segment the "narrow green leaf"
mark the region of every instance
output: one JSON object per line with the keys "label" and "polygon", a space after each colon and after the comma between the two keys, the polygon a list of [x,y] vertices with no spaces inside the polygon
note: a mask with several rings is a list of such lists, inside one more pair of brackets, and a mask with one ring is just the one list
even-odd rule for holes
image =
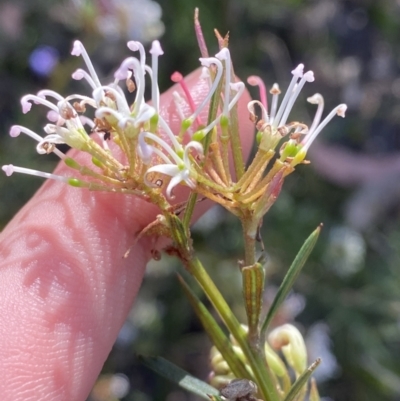
{"label": "narrow green leaf", "polygon": [[154,371],[165,378],[177,384],[183,388],[207,400],[210,399],[209,395],[214,396],[219,396],[219,391],[206,383],[192,376],[187,372],[170,362],[160,357],[151,357],[139,356],[139,360],[147,367]]}
{"label": "narrow green leaf", "polygon": [[278,309],[286,297],[293,285],[316,243],[320,233],[322,226],[321,224],[307,239],[301,248],[283,280],[283,281],[279,289],[264,321],[262,326],[261,333],[262,333],[261,338],[264,338],[265,332]]}
{"label": "narrow green leaf", "polygon": [[224,359],[228,364],[233,374],[238,378],[246,378],[251,379],[251,376],[243,363],[239,357],[235,352],[229,339],[224,333],[218,324],[202,302],[197,297],[184,280],[182,276],[178,275],[178,278],[195,312],[213,343],[221,354]]}
{"label": "narrow green leaf", "polygon": [[303,389],[303,388],[312,374],[321,362],[321,358],[318,358],[303,374],[299,376],[291,388],[289,392],[286,396],[284,400],[285,401],[292,401],[296,399],[296,398]]}
{"label": "narrow green leaf", "polygon": [[265,276],[263,267],[259,263],[253,264],[255,265],[244,267],[242,270],[244,301],[245,299],[245,307],[248,321],[249,335],[249,340],[258,338],[258,327],[262,305],[262,298],[264,287],[264,280]]}

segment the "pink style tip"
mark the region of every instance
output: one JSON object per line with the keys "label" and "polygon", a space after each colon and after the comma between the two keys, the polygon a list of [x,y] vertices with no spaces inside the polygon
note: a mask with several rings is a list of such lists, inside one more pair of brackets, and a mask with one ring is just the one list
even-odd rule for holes
{"label": "pink style tip", "polygon": [[19,127],[14,125],[10,128],[9,135],[12,137],[18,137],[20,135],[21,131]]}
{"label": "pink style tip", "polygon": [[8,165],[4,165],[2,166],[2,170],[4,171],[7,176],[11,176],[12,175],[14,171],[13,166],[12,164]]}
{"label": "pink style tip", "polygon": [[82,54],[82,50],[83,46],[81,42],[79,40],[75,40],[77,41],[74,41],[73,46],[71,53],[71,55],[76,56],[80,56]]}
{"label": "pink style tip", "polygon": [[158,40],[154,40],[152,43],[152,46],[150,50],[150,54],[159,56],[164,54],[164,53],[161,46],[159,41]]}
{"label": "pink style tip", "polygon": [[179,72],[177,71],[173,73],[170,78],[173,81],[171,82],[177,83],[181,82],[183,78],[182,74]]}

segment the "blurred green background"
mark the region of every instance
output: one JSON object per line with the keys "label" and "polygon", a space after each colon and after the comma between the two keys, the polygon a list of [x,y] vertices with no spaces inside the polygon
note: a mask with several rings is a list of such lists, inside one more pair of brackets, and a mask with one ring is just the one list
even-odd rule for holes
{"label": "blurred green background", "polygon": [[[322,356],[324,362],[316,375],[324,400],[400,400],[400,234],[399,223],[400,179],[400,3],[391,0],[313,1],[285,0],[201,0],[173,0],[156,2],[149,0],[34,0],[0,0],[0,164],[12,163],[51,172],[55,162],[54,158],[36,155],[30,138],[11,139],[8,135],[9,127],[16,122],[40,132],[46,116],[38,110],[22,116],[19,103],[20,96],[49,87],[63,94],[87,90],[81,83],[72,81],[69,76],[83,61],[69,55],[73,40],[78,38],[85,44],[105,82],[127,54],[126,41],[133,38],[147,44],[159,37],[165,53],[160,65],[161,89],[170,86],[169,76],[177,70],[185,74],[197,67],[199,54],[193,28],[193,9],[200,6],[200,18],[211,54],[218,50],[212,30],[217,27],[222,34],[230,31],[230,47],[236,72],[243,79],[252,74],[260,75],[269,87],[277,81],[284,90],[291,77],[290,72],[300,61],[315,73],[316,81],[306,86],[292,117],[309,123],[315,109],[304,100],[316,92],[324,94],[327,111],[343,101],[349,105],[346,119],[334,118],[310,152],[311,166],[301,166],[286,181],[281,196],[266,218],[262,234],[268,254],[266,304],[270,301],[285,272],[305,238],[320,222],[324,223],[323,234],[304,271],[274,324],[295,321],[306,337],[311,357]],[[207,379],[209,343],[177,284],[175,273],[181,269],[177,260],[166,257],[150,265],[139,297],[117,341],[90,400],[181,401],[196,399],[141,366],[136,359],[136,353],[164,356],[202,379]],[[237,260],[241,258],[241,231],[237,221],[219,208],[214,208],[194,228],[195,241],[201,257],[237,313],[244,317]],[[0,225],[4,226],[41,184],[41,180],[16,175],[9,179],[0,174]]]}

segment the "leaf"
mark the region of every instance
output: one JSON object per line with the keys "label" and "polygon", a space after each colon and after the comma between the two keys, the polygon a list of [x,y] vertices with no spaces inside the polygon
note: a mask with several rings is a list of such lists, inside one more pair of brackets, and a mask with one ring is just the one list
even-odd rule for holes
{"label": "leaf", "polygon": [[177,384],[183,388],[207,400],[211,400],[208,395],[215,396],[219,396],[219,391],[206,383],[192,376],[187,372],[179,367],[161,357],[151,357],[139,356],[139,360],[147,367],[154,371],[165,378]]}
{"label": "leaf", "polygon": [[303,374],[299,376],[284,399],[284,401],[292,401],[296,399],[296,398],[303,389],[303,388],[312,374],[321,362],[321,358],[318,358]]}
{"label": "leaf", "polygon": [[229,339],[222,330],[216,321],[204,305],[198,298],[179,274],[178,278],[196,314],[200,320],[205,330],[213,343],[221,354],[223,358],[228,364],[233,374],[238,378],[246,378],[251,379],[250,375],[242,361],[235,352]]}
{"label": "leaf", "polygon": [[284,300],[291,289],[300,272],[314,247],[316,243],[320,233],[322,226],[321,224],[307,239],[301,248],[283,280],[281,285],[269,310],[261,329],[262,337],[278,309]]}

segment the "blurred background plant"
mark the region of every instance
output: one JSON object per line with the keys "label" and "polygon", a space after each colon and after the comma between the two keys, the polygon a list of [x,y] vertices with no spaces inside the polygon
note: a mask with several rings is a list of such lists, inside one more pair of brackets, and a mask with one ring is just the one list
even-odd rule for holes
{"label": "blurred background plant", "polygon": [[[35,0],[1,0],[0,6],[0,159],[7,164],[12,153],[14,163],[50,171],[57,160],[35,157],[28,138],[20,138],[18,145],[7,137],[9,128],[15,122],[40,130],[40,113],[21,114],[19,97],[49,87],[61,93],[71,93],[78,83],[70,81],[70,74],[81,60],[69,57],[72,41],[78,37],[84,43],[104,78],[110,75],[126,53],[126,40],[133,39],[147,43],[159,37],[165,52],[160,64],[161,87],[165,89],[170,85],[169,77],[176,69],[185,74],[197,67],[199,54],[193,29],[193,9],[199,5],[202,25],[210,50],[217,50],[212,30],[217,27],[222,34],[230,30],[230,47],[237,74],[243,79],[252,74],[260,75],[267,84],[277,81],[284,87],[290,70],[301,61],[316,74],[317,81],[303,92],[304,99],[317,91],[324,94],[327,110],[344,101],[349,107],[345,119],[337,119],[324,130],[323,137],[310,150],[311,168],[299,168],[286,181],[279,199],[268,215],[263,227],[263,236],[268,254],[266,303],[271,300],[286,270],[306,237],[321,221],[325,225],[320,241],[274,324],[296,321],[307,340],[311,360],[321,355],[323,362],[316,372],[320,393],[333,400],[400,400],[400,317],[400,207],[400,50],[398,43],[400,24],[400,3],[390,0],[375,2],[371,0],[319,0],[304,2],[297,0],[232,0],[216,1],[173,0],[156,2],[152,0]],[[163,257],[161,261],[150,264],[140,295],[122,330],[91,396],[91,400],[179,401],[194,400],[194,396],[185,393],[141,366],[136,357],[136,353],[162,355],[204,380],[209,373],[208,357],[210,344],[177,283],[175,273],[181,267],[176,259]],[[195,240],[200,256],[236,313],[244,317],[237,260],[241,257],[242,241],[238,221],[220,208],[214,208],[195,225]],[[22,175],[10,180],[0,174],[0,226],[4,225],[42,183]],[[300,114],[314,111],[295,109]]]}

